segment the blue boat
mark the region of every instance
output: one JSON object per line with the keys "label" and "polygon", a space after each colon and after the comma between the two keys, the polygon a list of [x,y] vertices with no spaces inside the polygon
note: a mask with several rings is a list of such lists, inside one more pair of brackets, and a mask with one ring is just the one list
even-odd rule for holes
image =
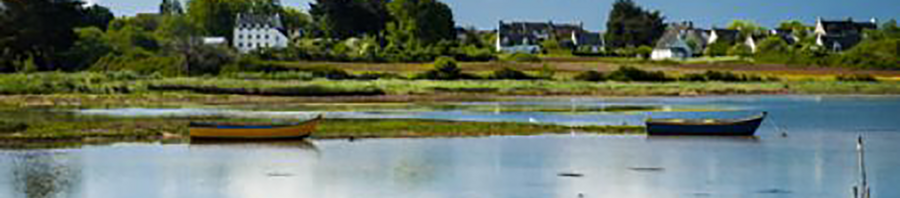
{"label": "blue boat", "polygon": [[648,135],[655,136],[753,136],[768,113],[764,112],[759,115],[742,119],[650,119],[646,121]]}

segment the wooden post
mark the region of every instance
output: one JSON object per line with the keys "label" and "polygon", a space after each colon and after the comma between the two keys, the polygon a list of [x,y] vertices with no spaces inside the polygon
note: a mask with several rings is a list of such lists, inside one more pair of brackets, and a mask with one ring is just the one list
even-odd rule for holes
{"label": "wooden post", "polygon": [[870,190],[867,183],[867,176],[865,168],[865,161],[864,144],[862,135],[859,135],[857,141],[858,161],[858,165],[860,177],[857,186],[853,187],[854,197],[857,198],[870,198]]}

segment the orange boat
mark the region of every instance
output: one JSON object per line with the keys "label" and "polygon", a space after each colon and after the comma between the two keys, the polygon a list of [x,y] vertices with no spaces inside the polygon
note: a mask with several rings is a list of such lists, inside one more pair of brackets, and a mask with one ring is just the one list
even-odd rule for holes
{"label": "orange boat", "polygon": [[318,124],[324,118],[320,115],[312,119],[298,124],[282,125],[242,125],[228,124],[206,123],[191,123],[189,127],[189,131],[191,139],[212,139],[235,140],[255,140],[278,139],[298,139],[308,137],[315,131]]}

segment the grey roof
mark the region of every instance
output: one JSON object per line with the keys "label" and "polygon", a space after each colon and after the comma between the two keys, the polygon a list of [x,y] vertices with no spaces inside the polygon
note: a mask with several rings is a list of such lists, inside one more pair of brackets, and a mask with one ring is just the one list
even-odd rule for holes
{"label": "grey roof", "polygon": [[581,32],[576,32],[575,35],[575,39],[574,44],[581,46],[602,46],[604,45],[604,41],[601,33]]}
{"label": "grey roof", "polygon": [[870,22],[855,22],[851,19],[847,19],[849,20],[831,21],[821,20],[822,25],[827,34],[832,35],[843,35],[860,34],[866,29],[877,29],[877,24]]}
{"label": "grey roof", "polygon": [[242,28],[259,27],[266,26],[275,28],[284,29],[279,15],[254,14],[246,13],[242,14],[238,14],[236,20],[235,25]]}
{"label": "grey roof", "polygon": [[736,30],[726,29],[714,28],[711,32],[710,34],[714,33],[718,36],[717,41],[725,41],[731,43],[737,42],[738,39],[740,34],[740,31]]}
{"label": "grey roof", "polygon": [[822,43],[826,49],[830,50],[834,50],[841,51],[850,49],[858,44],[862,41],[862,35],[846,35],[844,36],[821,36]]}
{"label": "grey roof", "polygon": [[[539,43],[538,39],[535,35],[531,34],[512,33],[508,33],[508,34],[501,35],[500,40],[501,38],[501,46],[527,45],[538,45]],[[527,39],[528,43],[525,43]]]}
{"label": "grey roof", "polygon": [[515,22],[505,23],[504,21],[500,21],[499,26],[499,30],[500,34],[504,35],[511,34],[544,34],[553,35],[566,38],[574,32],[584,32],[582,24],[565,23],[543,22]]}

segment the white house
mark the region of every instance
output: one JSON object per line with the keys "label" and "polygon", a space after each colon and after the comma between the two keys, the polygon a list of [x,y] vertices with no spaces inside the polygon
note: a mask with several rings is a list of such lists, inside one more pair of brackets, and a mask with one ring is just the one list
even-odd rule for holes
{"label": "white house", "polygon": [[845,20],[829,21],[824,20],[821,18],[817,18],[816,28],[814,32],[817,39],[816,41],[817,45],[824,47],[829,50],[836,51],[843,51],[851,48],[860,43],[863,39],[865,34],[865,29],[878,29],[877,20],[874,18],[867,22],[856,22],[849,18]]}
{"label": "white house", "polygon": [[560,44],[568,42],[573,42],[568,40],[574,32],[585,32],[582,23],[564,23],[544,22],[508,22],[500,21],[499,26],[497,31],[498,37],[495,44],[498,52],[513,53],[540,53],[542,50],[540,44],[543,40],[554,38],[559,39]]}
{"label": "white house", "polygon": [[665,34],[660,38],[653,50],[650,58],[653,60],[678,59],[686,59],[692,57],[695,52],[686,40],[687,37],[698,31],[694,31],[692,25],[670,24]]}
{"label": "white house", "polygon": [[282,24],[278,14],[272,15],[248,14],[238,14],[236,20],[232,45],[241,53],[245,53],[264,48],[283,48],[287,47],[290,40],[287,35],[287,31]]}

